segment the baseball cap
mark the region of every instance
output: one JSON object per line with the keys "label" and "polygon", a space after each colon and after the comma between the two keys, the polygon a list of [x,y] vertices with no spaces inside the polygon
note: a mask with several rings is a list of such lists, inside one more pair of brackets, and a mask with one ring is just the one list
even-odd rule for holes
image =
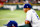
{"label": "baseball cap", "polygon": [[31,8],[33,7],[29,4],[25,4],[24,7],[25,8]]}

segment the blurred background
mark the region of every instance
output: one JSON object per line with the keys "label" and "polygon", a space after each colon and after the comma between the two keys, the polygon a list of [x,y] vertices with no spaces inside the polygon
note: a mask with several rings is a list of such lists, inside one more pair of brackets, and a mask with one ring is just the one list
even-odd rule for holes
{"label": "blurred background", "polygon": [[24,4],[27,4],[28,3],[32,5],[32,9],[34,9],[37,13],[39,16],[40,18],[40,0],[0,0],[0,26],[4,26],[4,24],[6,24],[11,20],[15,20],[18,24],[22,24],[24,21],[25,23],[26,13],[24,13],[23,8]]}

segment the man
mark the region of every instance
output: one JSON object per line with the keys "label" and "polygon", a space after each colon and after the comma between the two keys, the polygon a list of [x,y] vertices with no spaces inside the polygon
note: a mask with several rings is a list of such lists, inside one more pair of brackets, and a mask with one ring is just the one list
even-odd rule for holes
{"label": "man", "polygon": [[24,9],[23,9],[26,14],[26,17],[25,24],[27,24],[31,23],[32,27],[40,27],[39,25],[40,23],[39,18],[36,12],[34,11],[36,10],[33,10],[31,5],[29,4],[25,4],[24,7]]}
{"label": "man", "polygon": [[4,26],[11,27],[18,27],[18,25],[16,21],[9,21],[11,22],[7,22],[9,23]]}

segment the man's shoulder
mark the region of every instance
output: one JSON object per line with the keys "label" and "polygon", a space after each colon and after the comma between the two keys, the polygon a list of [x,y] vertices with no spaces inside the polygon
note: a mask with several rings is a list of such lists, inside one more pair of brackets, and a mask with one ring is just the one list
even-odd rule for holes
{"label": "man's shoulder", "polygon": [[31,9],[28,11],[26,12],[29,13],[29,14],[35,12],[35,10]]}
{"label": "man's shoulder", "polygon": [[31,14],[36,14],[36,11],[32,9],[31,10]]}
{"label": "man's shoulder", "polygon": [[33,9],[32,9],[29,11],[34,13],[37,12]]}

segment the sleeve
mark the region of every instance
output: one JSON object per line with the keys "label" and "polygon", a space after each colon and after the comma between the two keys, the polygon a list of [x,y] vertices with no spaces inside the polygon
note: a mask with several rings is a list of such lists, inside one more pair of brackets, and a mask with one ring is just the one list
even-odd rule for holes
{"label": "sleeve", "polygon": [[26,20],[30,22],[31,22],[31,12],[27,12],[26,15]]}

